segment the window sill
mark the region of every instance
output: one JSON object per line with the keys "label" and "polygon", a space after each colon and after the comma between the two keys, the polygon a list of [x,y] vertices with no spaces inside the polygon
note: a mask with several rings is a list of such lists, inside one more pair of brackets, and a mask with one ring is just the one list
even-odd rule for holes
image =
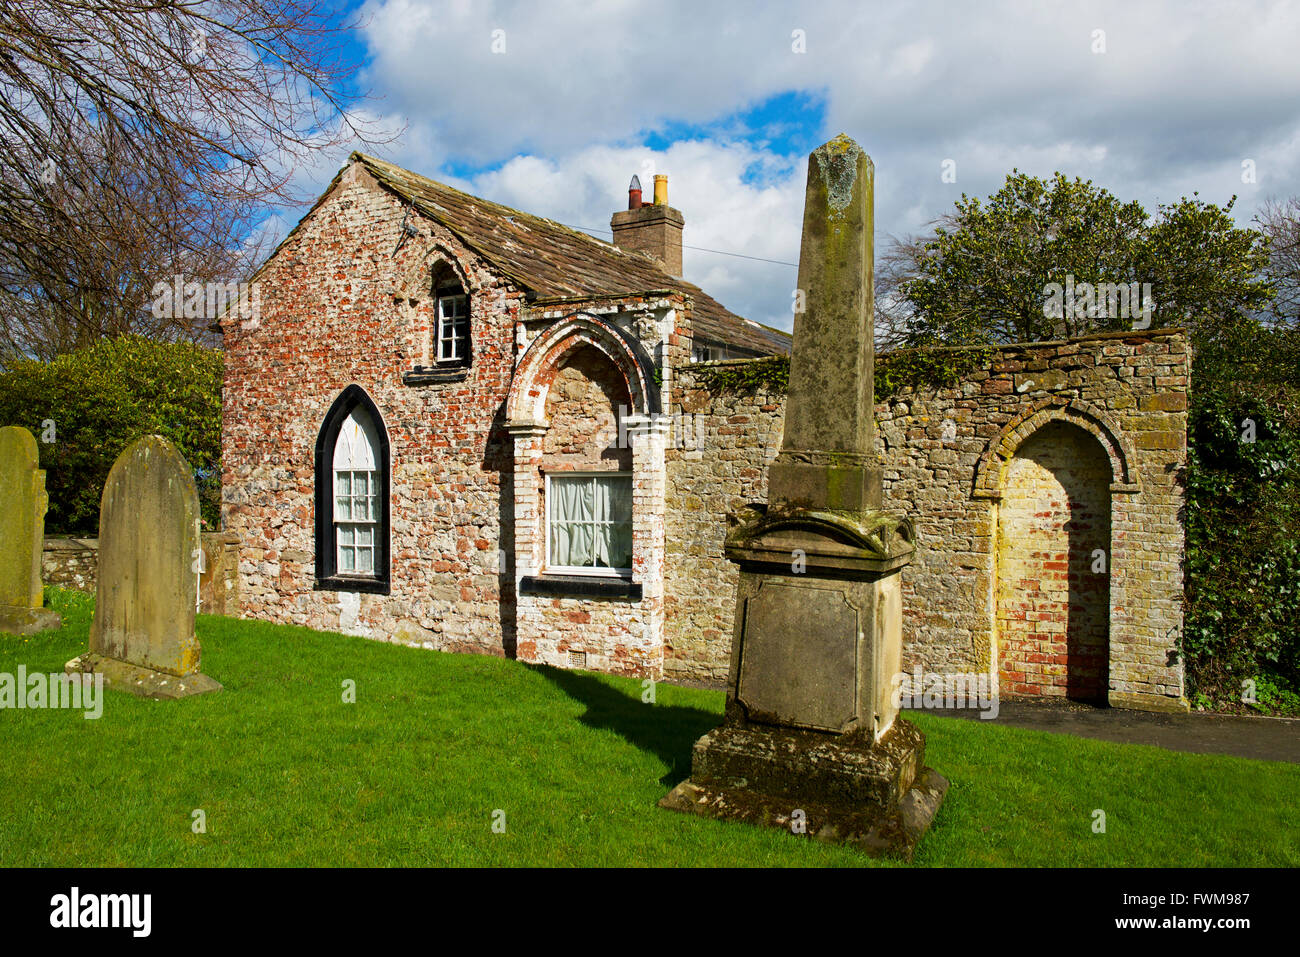
{"label": "window sill", "polygon": [[627,578],[615,576],[587,576],[550,574],[538,576],[525,576],[519,580],[519,595],[541,595],[592,598],[611,598],[638,601],[642,599],[642,585]]}
{"label": "window sill", "polygon": [[381,594],[386,595],[390,594],[390,582],[373,578],[351,577],[335,575],[327,578],[317,579],[314,590]]}
{"label": "window sill", "polygon": [[412,369],[402,373],[402,381],[405,386],[416,386],[464,381],[468,376],[470,369],[468,365],[462,366],[436,367],[417,366]]}

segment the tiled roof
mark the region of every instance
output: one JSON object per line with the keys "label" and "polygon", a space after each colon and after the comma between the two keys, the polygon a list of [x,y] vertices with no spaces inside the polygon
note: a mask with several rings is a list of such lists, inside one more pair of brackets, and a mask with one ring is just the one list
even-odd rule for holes
{"label": "tiled roof", "polygon": [[357,152],[350,159],[363,165],[383,186],[453,233],[465,244],[493,264],[505,276],[539,298],[595,298],[671,290],[690,295],[694,301],[692,320],[697,337],[762,354],[789,353],[791,336],[733,314],[697,286],[668,274],[649,256],[626,252],[609,243],[558,223],[475,197],[377,158]]}

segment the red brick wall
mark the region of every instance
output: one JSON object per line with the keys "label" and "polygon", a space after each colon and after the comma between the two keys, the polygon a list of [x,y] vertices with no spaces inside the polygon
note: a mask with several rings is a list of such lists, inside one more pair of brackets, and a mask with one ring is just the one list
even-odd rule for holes
{"label": "red brick wall", "polygon": [[[509,444],[499,417],[513,369],[515,321],[523,300],[519,292],[489,272],[483,261],[435,224],[420,220],[421,234],[398,245],[403,206],[354,165],[260,274],[262,309],[258,322],[226,325],[223,412],[223,522],[241,538],[242,615],[444,648],[501,654],[513,639],[513,569],[500,567],[502,515],[513,511]],[[383,417],[391,447],[391,596],[314,590],[314,447],[324,417],[341,391],[353,382],[366,389]],[[402,373],[427,362],[432,306],[425,280],[430,263],[441,254],[453,257],[470,286],[473,362],[465,382],[405,386]]]}
{"label": "red brick wall", "polygon": [[999,518],[996,615],[1002,694],[1064,696],[1084,700],[1104,700],[1108,686],[1110,503],[1111,467],[1101,447],[1091,435],[1072,425],[1055,421],[1041,428],[1025,442],[1007,468]]}

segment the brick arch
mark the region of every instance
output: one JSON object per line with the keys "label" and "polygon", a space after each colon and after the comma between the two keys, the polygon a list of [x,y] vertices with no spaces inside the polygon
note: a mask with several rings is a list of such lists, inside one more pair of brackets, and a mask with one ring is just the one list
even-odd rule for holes
{"label": "brick arch", "polygon": [[471,296],[479,291],[478,284],[472,280],[470,272],[455,253],[441,243],[434,242],[423,255],[419,256],[397,276],[394,289],[395,294],[407,299],[418,299],[427,298],[431,292],[431,281],[432,273],[439,263],[446,263],[456,276],[465,292]]}
{"label": "brick arch", "polygon": [[973,492],[975,498],[1001,499],[1005,469],[1020,447],[1043,426],[1058,421],[1077,426],[1094,437],[1102,447],[1110,464],[1112,476],[1111,491],[1115,493],[1136,493],[1141,489],[1136,469],[1136,453],[1131,440],[1109,414],[1081,400],[1069,400],[1053,397],[1038,401],[1011,420],[989,444],[976,465]]}
{"label": "brick arch", "polygon": [[506,404],[506,422],[513,425],[543,425],[547,423],[545,405],[551,382],[562,360],[574,351],[589,346],[595,348],[609,359],[617,371],[631,402],[631,412],[640,416],[660,412],[658,390],[654,387],[650,362],[641,349],[618,328],[594,316],[578,314],[562,320],[539,335],[527,348],[517,367]]}

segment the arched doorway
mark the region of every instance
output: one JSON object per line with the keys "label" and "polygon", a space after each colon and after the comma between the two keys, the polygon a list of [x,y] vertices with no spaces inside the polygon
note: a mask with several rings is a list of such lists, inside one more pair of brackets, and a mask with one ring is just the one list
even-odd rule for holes
{"label": "arched doorway", "polygon": [[998,518],[996,612],[1001,693],[1008,696],[1053,696],[1104,703],[1109,689],[1109,651],[1112,467],[1104,448],[1087,430],[1058,419],[1044,424],[1023,442],[1005,467]]}

